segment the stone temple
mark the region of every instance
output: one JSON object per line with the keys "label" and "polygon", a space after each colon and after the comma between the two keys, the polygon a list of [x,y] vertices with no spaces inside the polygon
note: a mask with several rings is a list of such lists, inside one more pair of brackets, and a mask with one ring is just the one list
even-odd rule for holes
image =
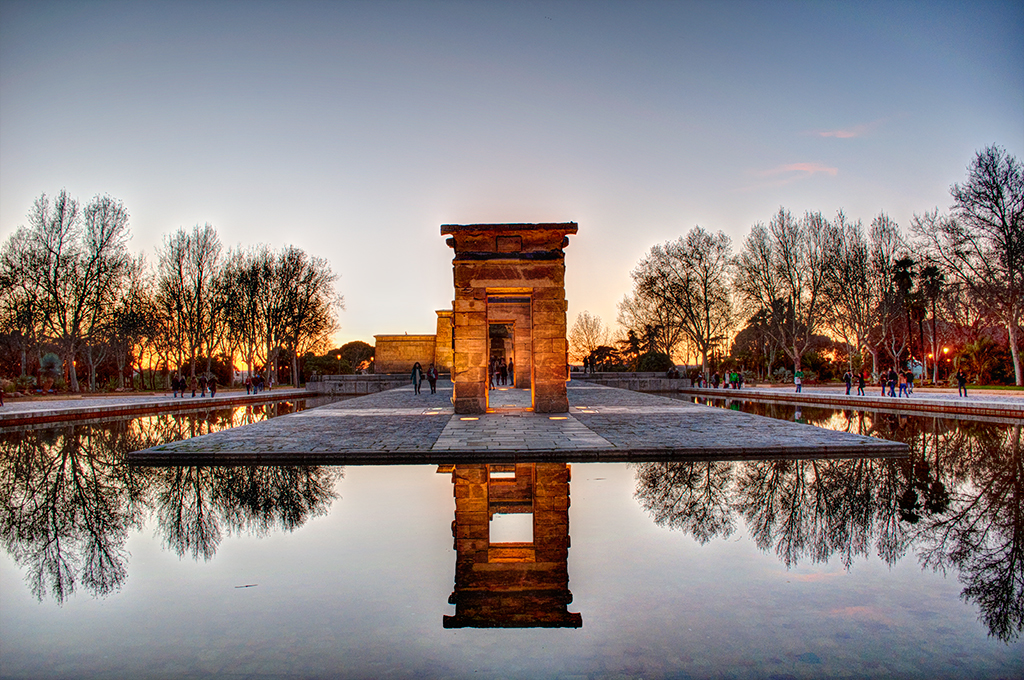
{"label": "stone temple", "polygon": [[564,250],[570,234],[577,234],[577,223],[442,225],[441,232],[454,252],[453,269],[455,297],[451,310],[438,310],[436,335],[376,335],[376,372],[381,373],[408,373],[417,360],[425,368],[432,363],[442,372],[450,372],[454,383],[454,406],[457,414],[478,414],[487,412],[489,395],[487,373],[490,357],[498,357],[514,364],[514,387],[531,390],[531,408],[538,413],[567,413],[566,382],[568,378]]}

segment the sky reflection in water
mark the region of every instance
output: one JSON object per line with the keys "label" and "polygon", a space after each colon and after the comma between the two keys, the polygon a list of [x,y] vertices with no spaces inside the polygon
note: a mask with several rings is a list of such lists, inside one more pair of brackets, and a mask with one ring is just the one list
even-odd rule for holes
{"label": "sky reflection in water", "polygon": [[[1,435],[2,555],[0,562],[1,675],[63,677],[248,675],[474,677],[581,676],[734,677],[1019,677],[1024,671],[1021,640],[1024,546],[1020,426],[802,409],[801,420],[910,443],[911,459],[608,464],[473,466],[332,467],[328,466],[132,468],[122,463],[125,452],[265,417],[239,408],[204,415],[171,415]],[[487,544],[487,511],[504,515],[533,512],[533,534],[519,544]],[[793,419],[794,407],[748,404],[745,409]],[[576,625],[583,627],[508,630],[444,626]]]}

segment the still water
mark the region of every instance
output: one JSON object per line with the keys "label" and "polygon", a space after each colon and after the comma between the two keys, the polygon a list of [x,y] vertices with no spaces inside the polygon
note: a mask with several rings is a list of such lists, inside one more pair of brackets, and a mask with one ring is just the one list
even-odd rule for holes
{"label": "still water", "polygon": [[1018,678],[1024,676],[1024,477],[1020,424],[947,420],[754,404],[736,408],[908,442],[909,459],[590,464],[140,468],[124,464],[127,452],[292,411],[303,404],[281,404],[255,411],[243,408],[0,434],[0,677],[90,678],[252,677],[697,678]]}

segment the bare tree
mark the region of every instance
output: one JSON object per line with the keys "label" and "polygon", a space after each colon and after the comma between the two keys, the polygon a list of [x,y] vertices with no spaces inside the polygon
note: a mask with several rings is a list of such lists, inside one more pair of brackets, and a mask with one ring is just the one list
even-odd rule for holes
{"label": "bare tree", "polygon": [[665,244],[654,246],[633,272],[634,294],[666,309],[673,323],[677,324],[691,346],[702,356],[704,374],[708,372],[708,355],[711,349],[723,341],[732,323],[732,306],[727,285],[732,262],[730,239],[723,233],[712,235],[697,225],[686,236]]}
{"label": "bare tree", "polygon": [[28,216],[29,226],[19,228],[4,246],[1,265],[11,280],[31,297],[39,301],[43,333],[60,347],[71,390],[76,392],[80,390],[75,362],[78,352],[103,321],[118,281],[125,273],[127,265],[128,213],[121,202],[108,196],[98,196],[91,201],[83,214],[78,201],[62,190],[52,202],[45,194],[36,200]]}
{"label": "bare tree", "polygon": [[843,212],[839,211],[830,226],[826,250],[825,287],[828,303],[825,307],[823,317],[825,324],[847,344],[850,370],[854,370],[853,355],[862,356],[873,324],[876,301],[877,286],[870,270],[868,243],[861,222],[850,223]]}
{"label": "bare tree", "polygon": [[570,355],[574,361],[582,361],[593,353],[599,346],[606,345],[608,341],[608,331],[599,316],[590,314],[586,309],[578,314],[569,333]]}
{"label": "bare tree", "polygon": [[796,221],[783,207],[766,227],[760,223],[754,225],[737,260],[737,287],[745,302],[750,316],[763,309],[769,312],[770,328],[793,363],[795,372],[801,370],[801,359],[808,350],[821,323],[824,303],[826,252],[828,222],[818,213],[806,213],[803,219]]}
{"label": "bare tree", "polygon": [[337,278],[324,258],[311,257],[303,250],[290,246],[282,251],[277,259],[278,276],[281,294],[285,297],[284,314],[284,338],[291,355],[292,384],[298,386],[301,377],[300,356],[317,348],[327,348],[332,333],[338,328],[334,310],[343,308],[343,299],[335,292],[334,284]]}
{"label": "bare tree", "polygon": [[659,351],[673,357],[676,349],[684,339],[682,328],[672,310],[662,305],[654,298],[646,296],[634,291],[633,295],[626,295],[618,304],[618,323],[627,330],[626,353],[636,358],[641,352]]}
{"label": "bare tree", "polygon": [[953,276],[970,289],[1007,330],[1016,384],[1024,385],[1018,338],[1024,305],[1024,169],[1018,160],[997,146],[990,146],[979,152],[968,169],[967,181],[963,184],[954,184],[950,191],[954,201],[952,219],[939,218],[936,211],[915,219],[919,233],[930,245],[931,255],[943,264]]}
{"label": "bare tree", "polygon": [[215,302],[215,283],[220,265],[221,243],[215,229],[208,223],[201,226],[197,225],[187,232],[182,227],[173,235],[166,238],[158,253],[158,300],[161,309],[169,318],[172,331],[178,345],[188,357],[191,375],[195,376],[197,357],[206,356],[208,371],[210,357],[215,352],[218,335],[215,328],[218,315]]}

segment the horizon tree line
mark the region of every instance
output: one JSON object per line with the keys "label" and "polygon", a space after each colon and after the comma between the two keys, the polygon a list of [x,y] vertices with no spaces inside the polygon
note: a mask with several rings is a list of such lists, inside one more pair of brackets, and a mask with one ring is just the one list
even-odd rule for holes
{"label": "horizon tree line", "polygon": [[125,387],[125,374],[142,373],[144,360],[169,381],[172,371],[188,377],[211,373],[215,361],[234,367],[237,358],[252,376],[259,370],[267,380],[280,381],[279,364],[286,359],[293,385],[301,381],[301,358],[308,352],[328,348],[344,300],[335,290],[336,277],[327,261],[290,245],[275,251],[262,244],[237,247],[226,252],[215,228],[208,223],[174,231],[157,247],[154,267],[142,255],[129,253],[129,214],[122,202],[107,195],[96,196],[84,206],[64,189],[53,198],[41,194],[28,214],[28,224],[17,229],[0,248],[0,319],[3,333],[16,348],[20,359],[20,376],[26,379],[31,364],[45,365],[44,355],[54,352],[72,393],[82,391],[80,368],[84,368],[87,390],[97,390],[97,365],[110,360],[116,364],[118,387]]}
{"label": "horizon tree line", "polygon": [[971,361],[977,374],[990,369],[1004,333],[1015,384],[1024,385],[1020,352],[1020,326],[1024,303],[1024,171],[1019,161],[996,145],[976,152],[964,183],[951,186],[952,208],[947,215],[935,210],[915,216],[906,230],[881,211],[866,227],[839,210],[831,220],[815,210],[798,217],[782,206],[767,223],[755,223],[735,255],[729,237],[697,226],[677,240],[653,246],[632,271],[633,288],[618,305],[618,320],[623,332],[611,343],[600,318],[583,311],[570,332],[571,357],[577,361],[596,356],[620,362],[653,352],[671,358],[696,356],[705,376],[709,370],[709,357],[729,355],[758,361],[768,374],[782,357],[788,370],[801,371],[807,353],[829,343],[841,345],[849,371],[861,371],[869,363],[873,377],[892,366],[901,367],[916,359],[937,383],[943,346],[961,345],[960,359]]}

